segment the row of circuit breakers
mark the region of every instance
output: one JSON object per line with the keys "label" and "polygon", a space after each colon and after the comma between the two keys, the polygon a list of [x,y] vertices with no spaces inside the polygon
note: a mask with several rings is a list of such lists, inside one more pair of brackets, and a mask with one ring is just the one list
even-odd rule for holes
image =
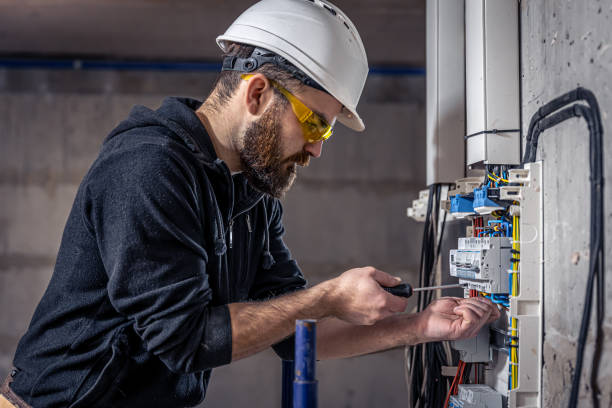
{"label": "row of circuit breakers", "polygon": [[[524,168],[492,170],[488,167],[483,177],[459,179],[447,190],[446,199],[441,201],[441,210],[447,212],[447,218],[467,220],[465,236],[458,237],[456,248],[449,249],[448,268],[442,267],[443,272],[465,284],[464,297],[482,296],[499,305],[503,317],[482,330],[475,338],[451,342],[451,346],[459,352],[461,363],[474,363],[481,369],[482,377],[471,383],[459,385],[456,394],[450,396],[448,406],[465,408],[538,407],[540,385],[541,305],[540,301],[542,256],[541,163],[529,163]],[[424,220],[429,193],[426,189],[408,210],[408,215],[417,220]],[[441,278],[446,282],[450,278]]]}

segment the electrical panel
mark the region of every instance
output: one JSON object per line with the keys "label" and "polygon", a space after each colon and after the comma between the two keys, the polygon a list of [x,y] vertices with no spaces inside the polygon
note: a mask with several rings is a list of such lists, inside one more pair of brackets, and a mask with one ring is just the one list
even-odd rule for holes
{"label": "electrical panel", "polygon": [[[446,222],[457,222],[446,229],[453,237],[451,246],[447,249],[448,261],[437,263],[435,282],[442,283],[462,283],[465,297],[486,297],[499,306],[501,317],[481,330],[476,337],[449,342],[457,357],[438,360],[453,361],[441,371],[452,372],[453,380],[446,383],[447,395],[443,407],[528,408],[541,407],[543,238],[542,229],[542,163],[521,164],[520,98],[519,83],[519,2],[511,0],[427,0],[427,54],[428,72],[427,95],[427,182],[430,192],[443,186],[449,190],[441,197],[434,194],[436,201],[424,190],[408,212],[409,217],[426,222],[422,256],[439,253],[442,240],[436,241],[437,234],[443,233]],[[449,172],[441,171],[451,167],[457,160],[474,172],[484,172],[475,177],[448,179]],[[465,75],[465,82],[449,83],[455,69]],[[459,141],[464,144],[465,150],[456,146]],[[465,130],[460,137],[455,136],[458,130]],[[431,385],[424,383],[415,392]],[[464,50],[463,64],[458,60]],[[462,18],[464,22],[463,32],[459,24]],[[428,279],[421,270],[421,278]],[[448,153],[449,166],[445,167]]]}
{"label": "electrical panel", "polygon": [[[489,327],[485,327],[475,338],[452,342],[451,346],[458,352],[462,362],[483,364],[486,368],[483,382],[500,395],[508,407],[540,407],[542,323],[542,271],[543,260],[541,163],[529,163],[522,168],[506,166],[486,166],[486,177],[482,178],[479,185],[471,184],[472,192],[467,192],[463,181],[458,180],[463,188],[451,188],[449,192],[450,214],[471,221],[465,235],[457,238],[457,248],[449,250],[448,274],[465,285],[465,296],[484,296],[500,306],[502,317]],[[469,407],[474,406],[495,406],[484,400],[476,405],[467,401],[459,395],[455,395],[451,406]],[[462,205],[452,205],[460,200]]]}
{"label": "electrical panel", "polygon": [[[501,318],[485,327],[474,338],[451,341],[450,346],[459,354],[460,366],[455,369],[458,376],[462,365],[475,366],[481,377],[465,376],[462,371],[460,378],[476,384],[461,384],[452,388],[445,406],[464,407],[496,407],[523,408],[541,406],[540,396],[541,380],[543,239],[542,228],[542,167],[540,162],[526,164],[522,167],[506,165],[485,166],[486,172],[483,177],[456,180],[455,184],[449,187],[447,195],[439,203],[439,211],[447,215],[435,217],[446,221],[461,220],[464,233],[455,238],[456,245],[448,250],[448,263],[442,266],[443,283],[455,278],[464,288],[464,297],[482,296],[488,298],[500,308]],[[429,195],[423,192],[413,204],[412,216],[427,217]],[[467,390],[477,390],[470,395]],[[466,390],[462,395],[460,389]]]}

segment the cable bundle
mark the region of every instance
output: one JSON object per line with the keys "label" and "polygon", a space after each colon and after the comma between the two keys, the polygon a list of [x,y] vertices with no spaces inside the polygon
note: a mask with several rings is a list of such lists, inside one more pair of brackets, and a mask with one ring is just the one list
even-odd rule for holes
{"label": "cable bundle", "polygon": [[[409,406],[414,408],[441,407],[449,385],[449,380],[442,376],[442,366],[452,365],[452,356],[450,348],[446,342],[432,342],[414,346],[406,347],[405,351],[406,363],[406,377],[408,389],[408,396]],[[438,237],[438,223],[440,216],[441,184],[434,184],[429,187],[429,196],[422,242],[419,276],[419,287],[430,286],[434,284],[434,270],[439,257],[446,219],[446,212],[441,223],[440,233]],[[417,312],[422,312],[433,299],[433,292],[417,292]]]}
{"label": "cable bundle", "polygon": [[[598,102],[592,92],[580,87],[555,99],[543,106],[532,116],[526,139],[526,146],[523,163],[535,161],[539,137],[542,132],[573,117],[583,117],[587,123],[590,136],[590,174],[591,196],[590,229],[590,260],[583,313],[578,340],[576,363],[569,403],[570,408],[576,407],[579,392],[585,345],[590,323],[594,286],[595,280],[597,285],[596,295],[596,318],[595,343],[590,380],[592,403],[593,407],[599,407],[599,396],[600,392],[597,382],[597,376],[601,359],[603,336],[602,328],[605,310],[604,255],[604,206],[603,202],[604,192],[603,157],[603,130]],[[586,101],[587,105],[580,103],[573,103],[577,101]]]}
{"label": "cable bundle", "polygon": [[[520,250],[520,233],[519,216],[513,216],[512,219],[512,257],[512,272],[510,275],[510,296],[518,297],[519,270]],[[518,334],[517,329],[517,319],[511,316],[510,321],[512,330],[511,333],[512,336],[511,341],[512,346],[509,351],[510,369],[510,389],[514,389],[518,387],[518,343],[517,338]]]}

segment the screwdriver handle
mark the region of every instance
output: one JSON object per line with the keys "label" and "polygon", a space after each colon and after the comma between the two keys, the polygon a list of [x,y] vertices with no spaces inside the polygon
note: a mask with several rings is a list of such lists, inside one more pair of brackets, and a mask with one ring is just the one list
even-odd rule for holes
{"label": "screwdriver handle", "polygon": [[413,294],[413,289],[411,285],[406,283],[405,283],[392,287],[382,287],[384,290],[393,295],[408,298],[412,296]]}

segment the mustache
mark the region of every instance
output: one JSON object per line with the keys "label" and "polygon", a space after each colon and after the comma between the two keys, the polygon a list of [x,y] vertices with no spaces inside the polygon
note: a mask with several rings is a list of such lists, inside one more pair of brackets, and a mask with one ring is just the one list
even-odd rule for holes
{"label": "mustache", "polygon": [[298,165],[305,167],[309,165],[310,158],[310,154],[308,152],[302,151],[291,156],[284,160],[284,162],[294,162]]}

